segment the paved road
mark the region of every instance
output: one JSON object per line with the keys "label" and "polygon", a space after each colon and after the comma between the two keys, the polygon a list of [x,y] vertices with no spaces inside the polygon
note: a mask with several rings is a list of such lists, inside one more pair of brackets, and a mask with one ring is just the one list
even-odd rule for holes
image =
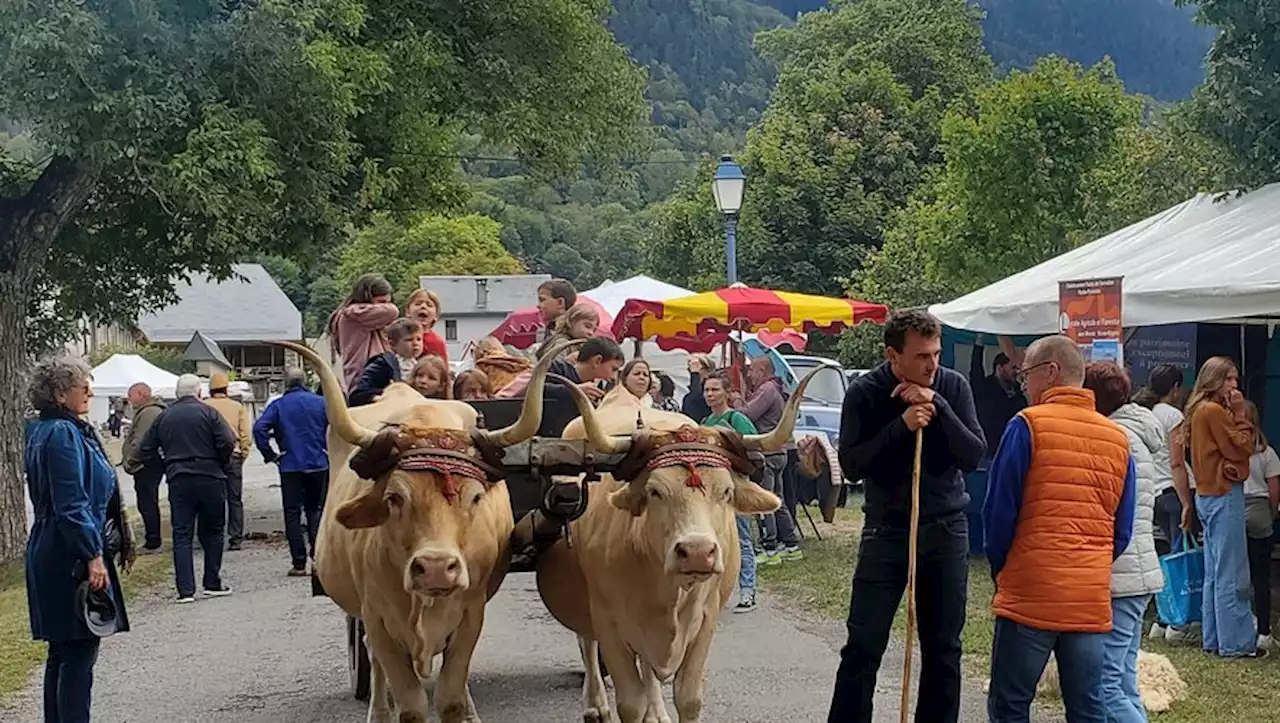
{"label": "paved road", "polygon": [[[225,557],[224,578],[237,592],[230,598],[201,600],[187,607],[169,603],[170,588],[136,603],[130,613],[134,631],[105,642],[96,671],[93,718],[100,723],[150,723],[162,720],[189,723],[332,723],[362,721],[366,707],[348,696],[344,617],[327,598],[311,598],[309,580],[285,577],[289,555],[280,543],[252,542]],[[704,719],[718,723],[812,722],[824,720],[844,626],[805,620],[785,610],[786,601],[765,597],[757,610],[746,615],[724,614],[711,656]],[[575,639],[544,611],[530,573],[510,576],[488,610],[486,626],[473,662],[472,691],[480,713],[489,723],[579,721],[581,670]],[[251,531],[270,532],[282,529],[273,470],[257,459],[246,468],[246,505]],[[886,655],[877,720],[896,721],[899,671],[901,652]],[[39,721],[37,683],[0,715],[1,721]],[[980,681],[968,681],[963,722],[984,719]]]}

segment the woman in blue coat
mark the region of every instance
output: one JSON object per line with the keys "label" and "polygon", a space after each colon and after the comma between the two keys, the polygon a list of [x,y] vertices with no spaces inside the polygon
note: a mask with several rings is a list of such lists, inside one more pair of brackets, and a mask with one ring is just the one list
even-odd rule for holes
{"label": "woman in blue coat", "polygon": [[[117,609],[116,632],[128,631],[122,591],[113,561],[105,548],[104,534],[109,518],[122,523],[115,473],[93,428],[80,417],[89,411],[90,369],[78,358],[58,357],[41,362],[34,370],[29,389],[30,403],[39,416],[28,423],[25,453],[25,472],[35,515],[26,555],[26,574],[32,637],[49,642],[44,685],[44,723],[87,723],[90,719],[91,687],[100,638],[89,629],[76,605],[76,589],[86,577],[92,590],[107,589]],[[121,526],[122,560],[130,553],[127,526]]]}

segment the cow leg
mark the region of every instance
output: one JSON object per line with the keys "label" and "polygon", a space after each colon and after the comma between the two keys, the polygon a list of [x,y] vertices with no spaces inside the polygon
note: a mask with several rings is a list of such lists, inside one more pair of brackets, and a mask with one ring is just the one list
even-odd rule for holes
{"label": "cow leg", "polygon": [[371,655],[370,698],[367,722],[372,723],[392,723],[392,709],[385,675],[375,655]]}
{"label": "cow leg", "polygon": [[444,654],[435,693],[435,704],[442,723],[480,723],[468,690],[469,667],[483,624],[483,603],[479,603],[475,608],[466,611],[459,626],[452,635]]}
{"label": "cow leg", "polygon": [[662,684],[649,666],[645,665],[642,660],[641,667],[644,672],[644,678],[647,691],[647,708],[643,723],[672,723],[663,697]]}
{"label": "cow leg", "polygon": [[603,723],[611,718],[611,711],[599,660],[599,642],[579,635],[578,639],[580,651],[585,670],[585,676],[583,692],[583,723]]}
{"label": "cow leg", "polygon": [[647,690],[636,666],[635,656],[617,636],[610,634],[599,640],[605,663],[613,679],[620,723],[643,723],[647,705]]}
{"label": "cow leg", "polygon": [[715,615],[708,615],[703,620],[698,635],[687,649],[683,660],[675,676],[674,685],[674,699],[680,723],[698,723],[701,716],[705,679],[705,667],[714,635],[717,621]]}
{"label": "cow leg", "polygon": [[367,643],[375,666],[380,667],[399,710],[398,723],[426,723],[429,709],[426,691],[415,670],[413,658],[394,641],[379,620],[371,621],[366,618]]}

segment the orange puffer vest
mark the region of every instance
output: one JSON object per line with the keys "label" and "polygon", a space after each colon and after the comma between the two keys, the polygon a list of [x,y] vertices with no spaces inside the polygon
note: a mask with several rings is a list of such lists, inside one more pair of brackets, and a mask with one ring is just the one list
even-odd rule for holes
{"label": "orange puffer vest", "polygon": [[1115,514],[1123,492],[1130,454],[1126,432],[1096,411],[1093,392],[1082,388],[1056,387],[1046,392],[1040,403],[1019,412],[1031,429],[1031,463],[1026,476],[1015,536],[1007,561],[998,576],[993,611],[997,615],[1040,630],[1068,632],[1109,632],[1112,628],[1110,583],[1113,559]]}

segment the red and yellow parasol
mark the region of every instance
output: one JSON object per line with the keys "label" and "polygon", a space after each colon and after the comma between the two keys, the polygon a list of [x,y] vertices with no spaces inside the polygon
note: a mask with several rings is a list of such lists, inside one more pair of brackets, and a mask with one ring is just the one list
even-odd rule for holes
{"label": "red and yellow parasol", "polygon": [[793,331],[835,333],[864,321],[883,323],[888,313],[887,306],[848,299],[816,296],[736,285],[714,291],[661,301],[628,300],[614,320],[613,334],[616,339],[630,338],[645,340],[654,338],[662,350],[680,349],[692,352],[709,352],[735,331],[753,333]]}

